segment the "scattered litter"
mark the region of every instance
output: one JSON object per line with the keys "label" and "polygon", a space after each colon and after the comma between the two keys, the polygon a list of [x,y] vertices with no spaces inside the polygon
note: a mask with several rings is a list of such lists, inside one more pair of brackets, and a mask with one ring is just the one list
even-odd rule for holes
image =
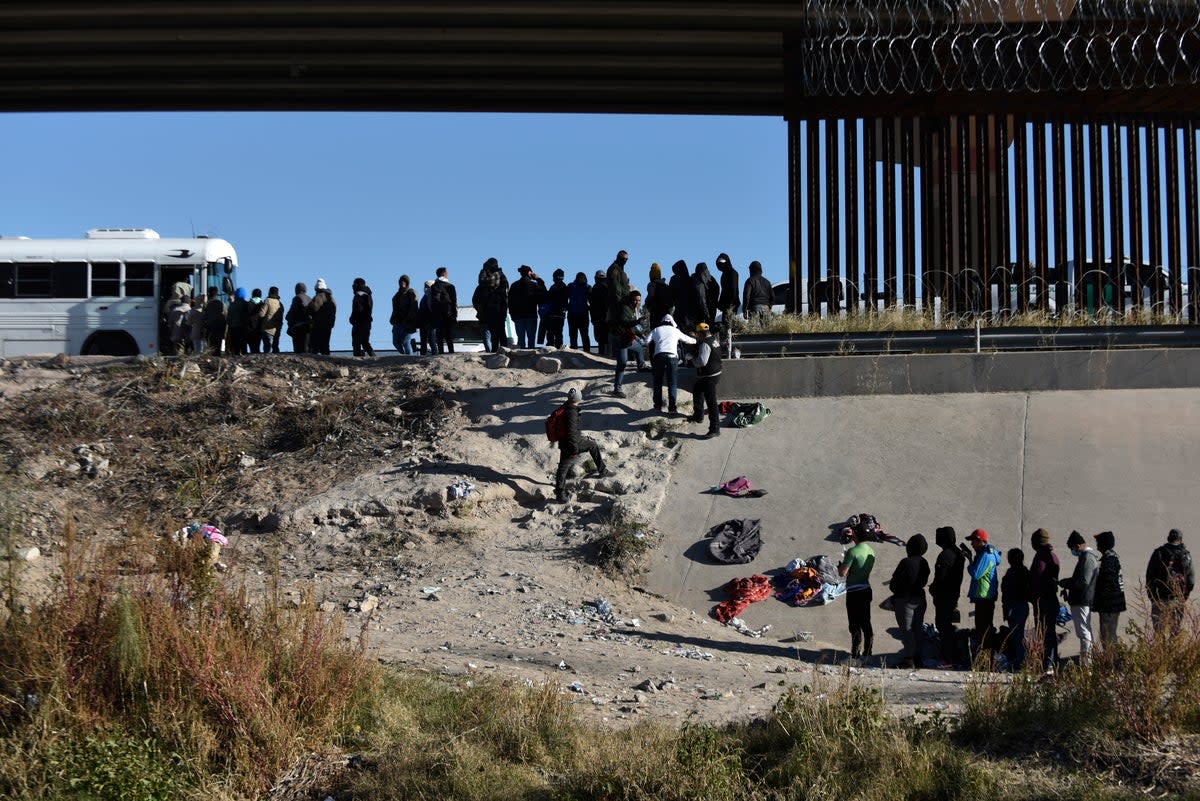
{"label": "scattered litter", "polygon": [[754,629],[750,627],[739,617],[734,617],[727,621],[726,625],[745,635],[756,638],[762,637],[764,633],[771,629],[771,624],[765,625],[758,629]]}
{"label": "scattered litter", "polygon": [[447,487],[447,500],[457,500],[466,498],[476,491],[474,484],[464,481],[459,481]]}
{"label": "scattered litter", "polygon": [[693,659],[710,660],[714,658],[712,653],[702,651],[698,648],[689,649],[681,647],[671,649],[664,649],[662,653],[675,656]]}
{"label": "scattered litter", "polygon": [[568,689],[573,692],[582,694],[584,692],[584,688],[582,684],[578,682],[574,682],[569,685]]}
{"label": "scattered litter", "polygon": [[564,660],[560,660],[558,664],[558,669],[561,671],[565,671],[570,669],[570,667]]}
{"label": "scattered litter", "polygon": [[442,588],[439,586],[427,586],[422,588],[422,593],[427,596],[431,596],[436,594],[441,591]]}

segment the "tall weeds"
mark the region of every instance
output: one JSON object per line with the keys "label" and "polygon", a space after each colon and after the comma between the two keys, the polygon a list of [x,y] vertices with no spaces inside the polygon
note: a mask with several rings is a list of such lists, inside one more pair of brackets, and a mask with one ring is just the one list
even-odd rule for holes
{"label": "tall weeds", "polygon": [[35,797],[146,798],[121,781],[95,785],[95,775],[141,775],[149,788],[170,785],[175,793],[217,784],[251,796],[265,789],[283,766],[303,750],[323,747],[340,737],[357,705],[369,697],[379,676],[357,647],[343,642],[340,624],[325,617],[307,598],[295,609],[253,604],[243,592],[225,587],[213,579],[203,548],[162,543],[157,552],[145,546],[157,539],[147,532],[131,532],[125,549],[81,549],[68,522],[61,580],[46,601],[30,605],[17,601],[18,587],[11,580],[5,588],[7,608],[28,610],[10,616],[0,635],[0,679],[5,703],[0,718],[0,792],[9,798]]}

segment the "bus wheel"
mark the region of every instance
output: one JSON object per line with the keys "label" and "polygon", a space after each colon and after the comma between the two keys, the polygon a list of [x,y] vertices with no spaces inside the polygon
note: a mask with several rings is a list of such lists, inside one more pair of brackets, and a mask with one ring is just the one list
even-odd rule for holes
{"label": "bus wheel", "polygon": [[88,340],[82,350],[83,355],[133,356],[139,353],[136,343],[127,333],[104,332],[95,335]]}

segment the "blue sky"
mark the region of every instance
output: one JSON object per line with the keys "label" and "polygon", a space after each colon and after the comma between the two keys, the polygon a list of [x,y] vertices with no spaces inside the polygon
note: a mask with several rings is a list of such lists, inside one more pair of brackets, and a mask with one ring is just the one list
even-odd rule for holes
{"label": "blue sky", "polygon": [[548,278],[556,267],[590,276],[623,248],[631,253],[630,275],[642,287],[651,262],[706,261],[712,269],[718,252],[728,252],[744,280],[749,262],[758,259],[773,282],[787,278],[787,181],[786,122],[775,118],[648,116],[365,113],[5,114],[0,120],[5,191],[0,192],[0,234],[43,238],[78,237],[92,227],[151,227],[164,236],[207,234],[228,239],[238,251],[243,287],[279,286],[287,298],[295,281],[328,280],[342,306],[332,346],[349,348],[348,306],[351,279],[362,275],[374,290],[378,307],[372,341],[377,348],[391,347],[386,308],[399,276],[407,273],[417,285],[443,264],[468,298],[483,260],[494,255],[511,278],[524,263]]}

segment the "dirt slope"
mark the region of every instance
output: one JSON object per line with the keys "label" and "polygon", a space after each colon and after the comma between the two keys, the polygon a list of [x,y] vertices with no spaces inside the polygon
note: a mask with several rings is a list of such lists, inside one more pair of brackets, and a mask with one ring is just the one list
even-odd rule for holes
{"label": "dirt slope", "polygon": [[[557,682],[594,718],[614,725],[645,718],[724,720],[761,714],[770,708],[786,683],[810,683],[813,670],[838,670],[804,661],[788,630],[748,637],[640,587],[637,575],[616,579],[598,567],[600,545],[615,513],[643,521],[653,528],[678,455],[701,429],[676,420],[666,431],[652,423],[647,375],[630,376],[627,400],[610,399],[611,363],[579,354],[561,353],[562,371],[548,374],[535,369],[537,356],[514,354],[510,365],[492,370],[481,355],[369,360],[263,355],[239,360],[150,360],[131,363],[102,359],[17,360],[0,363],[0,439],[9,502],[20,522],[20,548],[37,547],[41,557],[20,564],[29,595],[45,590],[62,547],[61,520],[69,514],[84,537],[98,543],[164,534],[195,516],[216,520],[230,538],[223,579],[265,591],[277,578],[280,591],[295,597],[310,588],[328,613],[346,615],[348,637],[366,633],[369,651],[386,662],[429,671]],[[618,475],[600,481],[576,477],[568,504],[548,504],[558,452],[544,437],[543,419],[573,386],[585,393],[583,424],[601,443]],[[929,671],[908,674],[874,668],[855,671],[901,710],[920,704],[958,704],[965,675]],[[474,485],[468,498],[448,502],[446,488],[461,481]]]}

